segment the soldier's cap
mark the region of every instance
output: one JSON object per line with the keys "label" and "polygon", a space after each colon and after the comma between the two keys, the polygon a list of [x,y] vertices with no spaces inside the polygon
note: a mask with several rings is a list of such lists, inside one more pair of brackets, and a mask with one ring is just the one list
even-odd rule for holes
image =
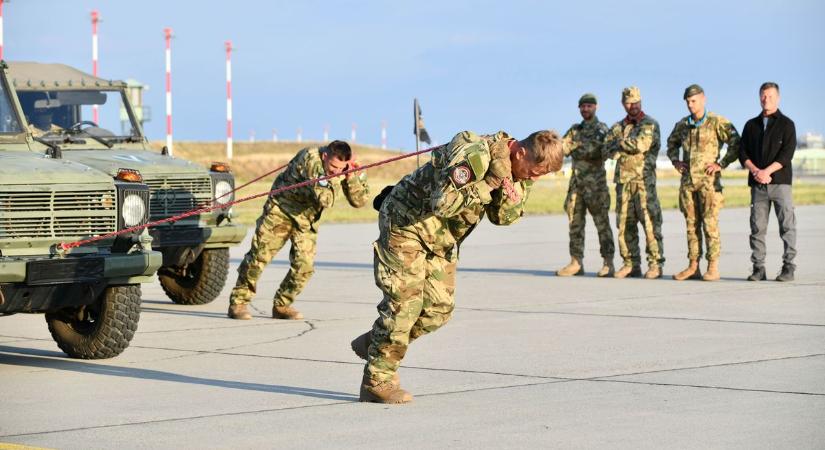
{"label": "soldier's cap", "polygon": [[639,88],[635,86],[631,86],[623,89],[622,94],[622,103],[636,103],[641,101],[641,96]]}
{"label": "soldier's cap", "polygon": [[595,105],[598,104],[597,99],[595,95],[591,93],[584,93],[580,98],[578,102],[579,107],[583,104],[591,104]]}
{"label": "soldier's cap", "polygon": [[685,100],[690,97],[704,92],[703,88],[697,84],[692,84],[686,88],[684,92],[683,99],[686,99]]}

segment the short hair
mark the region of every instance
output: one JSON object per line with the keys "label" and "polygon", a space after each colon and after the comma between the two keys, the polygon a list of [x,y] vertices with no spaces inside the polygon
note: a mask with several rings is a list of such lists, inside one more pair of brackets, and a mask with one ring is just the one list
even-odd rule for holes
{"label": "short hair", "polygon": [[352,155],[352,150],[348,143],[340,140],[334,140],[326,146],[328,154],[330,154],[335,157],[343,161],[347,161],[351,159]]}
{"label": "short hair", "polygon": [[759,92],[760,94],[764,91],[771,88],[775,88],[777,92],[778,94],[780,90],[780,89],[778,84],[774,82],[768,81],[769,82],[764,82],[760,87]]}
{"label": "short hair", "polygon": [[550,172],[555,172],[561,169],[564,156],[561,139],[558,133],[552,130],[541,130],[531,134],[519,143],[526,148],[528,152],[536,163],[549,169]]}

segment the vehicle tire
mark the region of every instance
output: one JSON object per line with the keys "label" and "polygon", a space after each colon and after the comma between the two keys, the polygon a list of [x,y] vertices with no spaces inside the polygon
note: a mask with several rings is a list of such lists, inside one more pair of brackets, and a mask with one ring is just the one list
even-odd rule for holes
{"label": "vehicle tire", "polygon": [[72,358],[89,359],[97,359],[110,358],[118,355],[127,348],[137,328],[140,312],[141,294],[140,285],[110,286],[106,288],[95,303],[79,308],[68,308],[55,313],[47,313],[45,316],[49,331],[60,349]]}
{"label": "vehicle tire", "polygon": [[203,250],[197,259],[192,263],[183,268],[163,268],[157,273],[163,290],[174,303],[184,305],[198,305],[210,303],[220,294],[226,281],[229,265],[229,252],[227,248]]}

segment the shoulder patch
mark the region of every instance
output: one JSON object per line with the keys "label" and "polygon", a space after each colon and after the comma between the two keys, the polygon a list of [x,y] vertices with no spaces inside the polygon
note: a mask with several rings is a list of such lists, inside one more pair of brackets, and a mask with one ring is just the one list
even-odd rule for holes
{"label": "shoulder patch", "polygon": [[455,187],[459,189],[476,180],[476,177],[469,163],[465,161],[451,168],[449,174],[450,180]]}

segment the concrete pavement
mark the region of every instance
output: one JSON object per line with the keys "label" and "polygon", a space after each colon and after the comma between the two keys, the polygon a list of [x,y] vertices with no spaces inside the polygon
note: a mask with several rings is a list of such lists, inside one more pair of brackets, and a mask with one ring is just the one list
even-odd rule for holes
{"label": "concrete pavement", "polygon": [[[55,448],[372,448],[376,447],[463,448],[824,448],[825,440],[825,276],[822,269],[825,239],[825,207],[798,207],[799,247],[797,282],[743,282],[749,268],[747,209],[725,209],[721,218],[723,280],[712,283],[668,279],[686,265],[685,222],[676,211],[665,211],[665,279],[598,279],[599,258],[595,230],[588,222],[586,277],[558,278],[551,274],[567,262],[567,222],[564,216],[532,216],[511,227],[497,228],[485,222],[464,244],[459,265],[456,312],[450,324],[413,344],[400,372],[402,385],[416,395],[413,404],[393,407],[356,402],[363,364],[349,349],[349,340],[371,327],[380,295],[372,280],[371,242],[377,235],[376,224],[322,225],[315,277],[295,305],[308,319],[296,322],[270,320],[271,297],[288,267],[284,249],[264,274],[251,322],[226,319],[227,300],[235,270],[249,244],[233,249],[229,282],[220,298],[207,306],[185,307],[168,302],[157,283],[143,286],[143,308],[138,332],[129,348],[117,358],[95,362],[66,359],[50,338],[42,315],[0,317],[0,442]],[[781,245],[773,217],[769,234],[768,276],[775,276],[781,264]]]}

